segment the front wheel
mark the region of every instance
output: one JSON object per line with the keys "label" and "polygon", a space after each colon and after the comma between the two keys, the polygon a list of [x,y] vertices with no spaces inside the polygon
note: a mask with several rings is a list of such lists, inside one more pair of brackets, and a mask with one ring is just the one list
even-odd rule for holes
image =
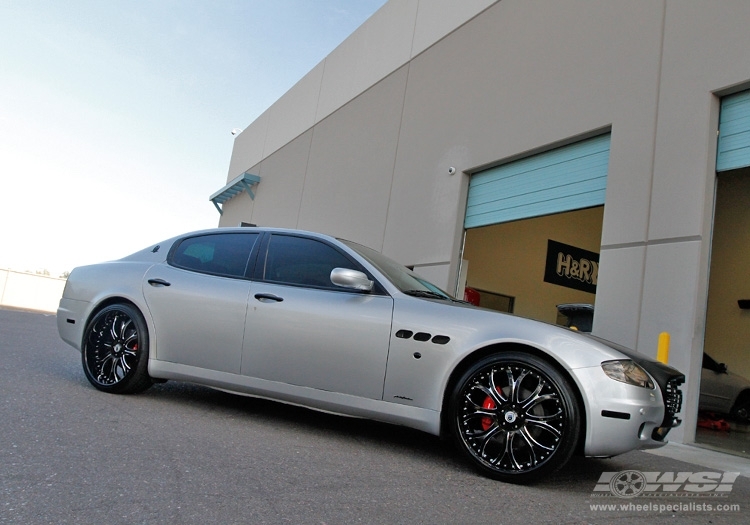
{"label": "front wheel", "polygon": [[750,423],[750,391],[744,391],[738,398],[730,414],[734,418],[741,423],[748,424]]}
{"label": "front wheel", "polygon": [[454,388],[450,402],[451,429],[459,447],[477,468],[486,475],[498,480],[519,483],[534,481],[557,470],[569,460],[576,447],[581,427],[579,410],[573,388],[565,377],[547,362],[535,356],[517,352],[495,354],[482,359],[465,372]]}
{"label": "front wheel", "polygon": [[115,304],[107,307],[98,312],[88,324],[84,336],[84,342],[82,350],[82,361],[84,373],[93,386],[102,391],[120,394],[127,394],[140,392],[151,386],[152,381],[147,372],[148,354],[148,334],[145,321],[139,311],[128,304]]}

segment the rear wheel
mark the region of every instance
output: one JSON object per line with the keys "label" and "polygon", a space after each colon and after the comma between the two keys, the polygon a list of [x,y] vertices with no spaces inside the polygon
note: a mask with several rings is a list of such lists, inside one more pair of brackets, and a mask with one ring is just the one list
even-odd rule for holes
{"label": "rear wheel", "polygon": [[148,354],[148,334],[145,321],[139,311],[128,304],[115,304],[107,307],[98,312],[90,321],[85,331],[82,352],[82,362],[85,375],[92,385],[98,389],[109,393],[126,394],[141,392],[151,386],[152,381],[147,372]]}
{"label": "rear wheel", "polygon": [[568,380],[547,362],[535,356],[517,352],[510,352],[492,355],[474,364],[459,380],[452,394],[450,409],[451,427],[459,447],[479,470],[490,477],[504,481],[522,483],[536,480],[557,470],[569,460],[576,446],[581,428],[579,411],[573,389]]}

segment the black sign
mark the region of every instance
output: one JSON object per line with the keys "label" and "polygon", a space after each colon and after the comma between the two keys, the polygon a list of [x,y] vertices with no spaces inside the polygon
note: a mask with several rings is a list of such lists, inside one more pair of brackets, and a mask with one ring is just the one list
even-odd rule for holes
{"label": "black sign", "polygon": [[598,276],[599,260],[599,254],[586,250],[551,240],[548,240],[548,244],[544,280],[546,282],[595,294]]}

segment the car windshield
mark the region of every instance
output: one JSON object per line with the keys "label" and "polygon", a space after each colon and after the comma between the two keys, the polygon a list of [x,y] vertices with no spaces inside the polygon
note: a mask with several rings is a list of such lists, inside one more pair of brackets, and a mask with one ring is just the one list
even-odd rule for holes
{"label": "car windshield", "polygon": [[402,292],[406,294],[418,297],[433,298],[447,300],[454,300],[451,296],[432,283],[420,277],[415,273],[404,266],[396,262],[374,250],[358,244],[348,241],[342,240],[345,244],[356,252],[374,266],[394,285]]}

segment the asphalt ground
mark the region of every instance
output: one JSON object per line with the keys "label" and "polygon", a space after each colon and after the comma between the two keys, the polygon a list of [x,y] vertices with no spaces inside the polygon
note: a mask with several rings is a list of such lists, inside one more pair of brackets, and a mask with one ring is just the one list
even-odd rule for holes
{"label": "asphalt ground", "polygon": [[[496,482],[479,476],[450,445],[433,436],[400,427],[329,415],[267,401],[232,395],[185,383],[167,382],[134,397],[103,394],[89,385],[81,370],[79,353],[58,339],[55,316],[0,308],[0,523],[32,524],[245,523],[337,524],[368,523],[482,524],[543,523],[566,524],[597,523],[749,523],[750,478],[743,476],[724,484],[731,490],[720,494],[704,483],[705,492],[656,491],[649,497],[621,498],[606,489],[593,493],[603,472],[711,473],[705,482],[720,474],[705,467],[643,452],[633,452],[611,459],[574,458],[564,470],[549,479],[529,487]],[[611,510],[603,510],[597,505],[612,505]]]}

